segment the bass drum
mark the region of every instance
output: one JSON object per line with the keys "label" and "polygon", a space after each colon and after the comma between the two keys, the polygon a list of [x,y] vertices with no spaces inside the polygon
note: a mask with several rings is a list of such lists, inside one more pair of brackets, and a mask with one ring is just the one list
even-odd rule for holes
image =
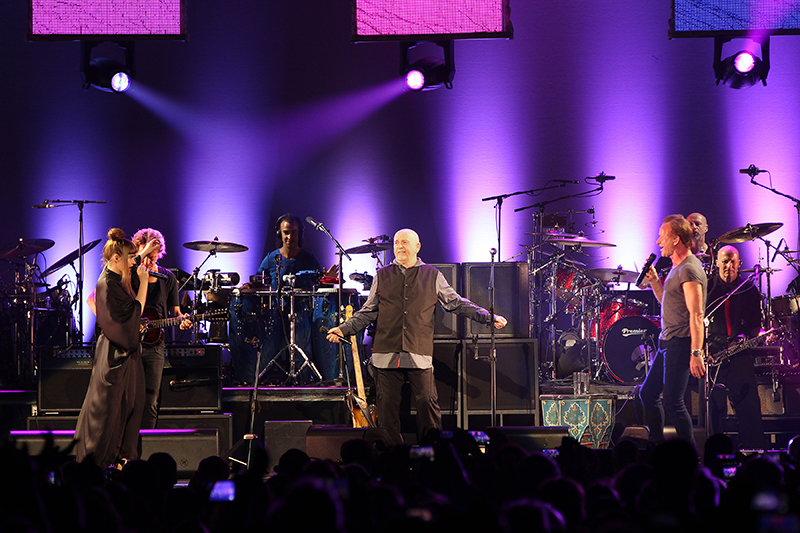
{"label": "bass drum", "polygon": [[606,334],[602,344],[602,359],[605,367],[612,378],[620,382],[628,384],[635,384],[643,382],[650,364],[654,358],[657,346],[660,329],[658,325],[648,318],[633,316],[620,319],[614,323]]}

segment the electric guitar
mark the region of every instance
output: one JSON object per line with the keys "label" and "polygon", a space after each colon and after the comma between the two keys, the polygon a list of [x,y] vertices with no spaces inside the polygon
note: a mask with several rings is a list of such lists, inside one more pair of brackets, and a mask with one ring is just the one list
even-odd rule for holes
{"label": "electric guitar", "polygon": [[[366,398],[356,337],[352,334],[350,341],[354,370],[356,386],[356,392],[348,391],[348,397],[349,407],[352,414],[353,424],[353,428],[376,427],[374,417],[366,401]],[[346,307],[346,321],[352,317],[353,309],[351,304]]]}
{"label": "electric guitar", "polygon": [[769,335],[781,335],[785,333],[787,329],[786,325],[778,328],[774,328],[762,334],[752,338],[743,340],[706,358],[706,364],[710,367],[715,367],[720,365],[728,360],[733,356],[741,352],[754,347],[762,343]]}
{"label": "electric guitar", "polygon": [[222,310],[198,315],[193,315],[183,318],[181,317],[161,318],[157,310],[153,308],[146,308],[142,314],[140,328],[140,333],[142,336],[142,343],[148,345],[154,345],[159,343],[163,340],[164,334],[163,328],[180,325],[184,319],[188,319],[194,322],[199,321],[226,316],[230,313],[226,310]]}

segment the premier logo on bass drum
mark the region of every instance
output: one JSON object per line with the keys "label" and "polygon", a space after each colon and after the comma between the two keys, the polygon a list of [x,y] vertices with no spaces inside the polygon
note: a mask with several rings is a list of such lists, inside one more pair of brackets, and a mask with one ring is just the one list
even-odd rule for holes
{"label": "premier logo on bass drum", "polygon": [[644,336],[647,332],[647,330],[645,329],[633,329],[623,328],[621,331],[623,337],[627,337],[636,335],[640,336]]}

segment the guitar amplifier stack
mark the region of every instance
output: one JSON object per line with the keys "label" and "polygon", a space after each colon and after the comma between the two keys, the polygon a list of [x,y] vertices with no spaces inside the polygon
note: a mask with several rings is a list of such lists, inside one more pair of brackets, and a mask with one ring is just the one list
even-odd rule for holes
{"label": "guitar amplifier stack", "polygon": [[[221,375],[222,345],[196,345],[168,346],[161,387],[160,412],[208,412],[221,410]],[[40,369],[38,392],[38,412],[43,413],[72,413],[80,411],[91,376],[93,353],[93,347],[66,348],[42,347],[39,353]]]}

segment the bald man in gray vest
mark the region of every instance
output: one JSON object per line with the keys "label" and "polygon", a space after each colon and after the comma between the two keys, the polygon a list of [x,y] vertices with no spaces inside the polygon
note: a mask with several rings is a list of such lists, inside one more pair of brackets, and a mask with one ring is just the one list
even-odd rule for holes
{"label": "bald man in gray vest", "polygon": [[372,322],[377,322],[372,351],[372,362],[375,372],[377,418],[380,426],[386,429],[391,439],[390,445],[403,444],[400,429],[400,405],[402,384],[408,379],[416,408],[418,435],[420,441],[429,431],[441,429],[441,414],[433,371],[434,310],[438,302],[446,310],[485,324],[493,323],[498,330],[508,324],[504,317],[497,315],[492,319],[489,312],[457,294],[437,269],[420,261],[417,255],[421,247],[418,234],[411,229],[401,229],[394,235],[395,260],[389,265],[379,270],[373,282],[368,299],[359,311],[355,312],[352,318],[341,325],[330,330],[327,337],[330,342],[339,342],[339,337],[348,337],[364,329]]}

